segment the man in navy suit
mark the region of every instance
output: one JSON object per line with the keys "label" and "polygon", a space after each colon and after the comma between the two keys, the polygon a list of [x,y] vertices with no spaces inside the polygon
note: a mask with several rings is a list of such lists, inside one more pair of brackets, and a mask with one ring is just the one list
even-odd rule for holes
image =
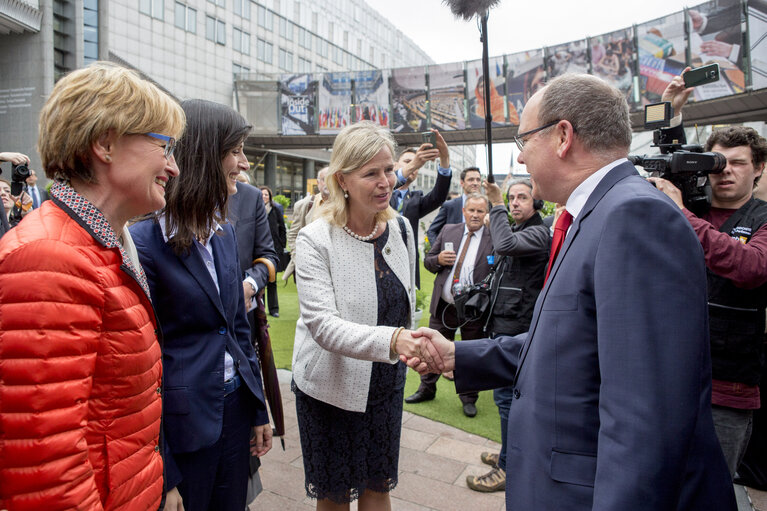
{"label": "man in navy suit", "polygon": [[[677,206],[638,175],[626,158],[631,140],[628,106],[620,91],[593,76],[568,74],[557,78],[533,96],[524,111],[516,141],[521,151],[517,161],[526,165],[533,179],[534,197],[564,204],[566,209],[556,222],[549,276],[536,304],[528,334],[452,344],[435,331],[422,330],[430,340],[422,354],[433,371],[454,369],[457,392],[513,385],[514,400],[509,412],[507,435],[507,508],[523,510],[736,510],[731,479],[714,431],[711,410],[711,362],[708,341],[705,262],[698,238]],[[408,363],[425,372],[425,364],[413,358]]]}
{"label": "man in navy suit", "polygon": [[[423,144],[417,151],[411,148],[406,148],[400,155],[397,162],[401,169],[407,166],[415,167],[404,184],[392,193],[390,205],[410,222],[416,240],[418,240],[418,223],[419,219],[436,209],[445,202],[449,191],[452,174],[448,147],[444,140],[437,130],[433,130],[437,138],[437,149],[431,148],[431,144]],[[438,174],[434,187],[429,193],[424,195],[423,191],[409,189],[410,183],[416,179],[419,169],[430,159],[435,159],[439,158]],[[420,288],[419,254],[417,250],[416,255],[416,286]]]}
{"label": "man in navy suit", "polygon": [[432,222],[426,234],[431,244],[436,240],[440,232],[445,225],[459,223],[463,222],[463,209],[466,196],[472,193],[479,193],[481,184],[481,177],[479,168],[475,167],[468,167],[460,173],[460,182],[463,192],[461,196],[445,202],[441,207],[437,215]]}

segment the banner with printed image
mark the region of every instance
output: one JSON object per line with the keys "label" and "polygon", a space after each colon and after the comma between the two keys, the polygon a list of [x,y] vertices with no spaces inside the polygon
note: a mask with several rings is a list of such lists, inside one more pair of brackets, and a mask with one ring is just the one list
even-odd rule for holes
{"label": "banner with printed image", "polygon": [[342,129],[351,123],[351,109],[352,99],[351,80],[352,76],[348,73],[338,72],[340,73],[323,73],[319,94],[319,134],[337,134]]}
{"label": "banner with printed image", "polygon": [[632,27],[590,38],[592,74],[601,78],[623,92],[629,104],[633,104],[634,77],[633,68],[635,47]]}
{"label": "banner with printed image", "polygon": [[317,83],[310,74],[297,74],[295,75],[281,75],[280,80],[280,92],[282,131],[282,135],[306,135],[315,134],[315,107]]}
{"label": "banner with printed image", "polygon": [[693,92],[693,98],[698,101],[710,99],[732,94],[745,92],[745,64],[742,26],[744,22],[740,0],[715,0],[687,9],[687,19],[691,60],[690,65],[694,68],[716,63],[720,66],[720,79],[716,82],[696,87]]}
{"label": "banner with printed image", "polygon": [[587,73],[589,68],[587,45],[585,39],[546,48],[546,63],[547,79],[551,79],[566,73]]}
{"label": "banner with printed image", "polygon": [[463,64],[459,62],[435,66],[429,66],[429,83],[431,126],[442,130],[459,130],[466,129],[465,104],[465,85],[463,69]]}
{"label": "banner with printed image", "polygon": [[750,46],[750,61],[753,90],[767,88],[767,3],[763,0],[749,0],[747,9],[748,15],[749,38]]}
{"label": "banner with printed image", "polygon": [[372,70],[370,71],[360,71],[353,74],[354,78],[354,87],[355,121],[370,120],[382,126],[389,127],[389,87],[382,70]]}
{"label": "banner with printed image", "polygon": [[509,122],[513,125],[519,125],[519,120],[525,105],[532,95],[545,85],[544,56],[542,48],[518,53],[506,56],[507,66],[507,76],[506,81]]}
{"label": "banner with printed image", "polygon": [[424,66],[395,69],[391,70],[391,131],[396,132],[421,132],[427,129],[426,79]]}
{"label": "banner with printed image", "polygon": [[[468,98],[469,124],[471,128],[485,128],[485,108],[483,70],[482,60],[466,62],[467,90],[469,91]],[[494,126],[501,126],[506,124],[506,116],[504,107],[505,85],[504,64],[503,57],[489,58],[489,72],[491,80],[490,94],[491,112]]]}
{"label": "banner with printed image", "polygon": [[641,99],[642,104],[659,102],[663,92],[674,76],[682,72],[686,65],[685,55],[686,49],[684,18],[684,12],[678,12],[637,26],[638,51]]}

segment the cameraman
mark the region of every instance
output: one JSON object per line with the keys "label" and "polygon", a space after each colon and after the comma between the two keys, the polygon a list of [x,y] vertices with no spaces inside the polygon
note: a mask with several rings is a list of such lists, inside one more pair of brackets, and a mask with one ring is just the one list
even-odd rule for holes
{"label": "cameraman", "polygon": [[[684,208],[682,194],[671,182],[657,178],[648,178],[681,208],[697,234],[703,249],[707,268],[712,369],[712,409],[716,432],[733,478],[751,436],[753,410],[760,408],[760,378],[764,361],[763,340],[767,302],[767,203],[753,197],[753,189],[762,174],[767,156],[767,141],[749,127],[729,127],[712,132],[705,145],[704,150],[718,152],[726,157],[727,165],[721,173],[709,175],[713,196],[710,211],[700,218]],[[670,101],[677,115],[672,121],[672,127],[664,130],[665,137],[686,142],[680,112],[693,88],[685,88],[682,76],[673,79],[663,94],[663,101]]]}
{"label": "cameraman", "polygon": [[[0,162],[8,161],[14,165],[26,164],[27,166],[31,163],[29,157],[21,153],[13,152],[0,152]],[[0,239],[11,227],[8,218],[3,211],[0,220]],[[11,213],[13,214],[15,219],[17,216],[20,220],[21,214],[20,210],[16,211],[18,207],[14,207],[14,212]],[[19,197],[12,197],[13,202],[18,202]],[[23,192],[22,197],[23,199]]]}
{"label": "cameraman", "polygon": [[[489,216],[489,229],[496,255],[494,276],[492,281],[490,312],[486,327],[486,334],[492,338],[501,335],[515,335],[528,331],[536,301],[543,286],[551,242],[550,232],[538,212],[543,206],[543,201],[532,198],[532,183],[527,179],[518,179],[511,182],[507,192],[508,213],[499,187],[496,183],[483,182],[487,195],[492,206]],[[473,490],[483,492],[503,491],[506,485],[506,457],[508,412],[513,398],[513,390],[511,386],[494,389],[493,395],[500,414],[502,443],[500,453],[481,453],[482,462],[494,466],[488,473],[478,476],[467,476],[467,485]],[[508,211],[514,220],[514,225],[509,224]]]}

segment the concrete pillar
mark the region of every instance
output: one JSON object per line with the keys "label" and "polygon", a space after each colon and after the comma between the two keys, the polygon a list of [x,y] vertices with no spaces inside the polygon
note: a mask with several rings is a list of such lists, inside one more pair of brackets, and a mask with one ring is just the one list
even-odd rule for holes
{"label": "concrete pillar", "polygon": [[301,192],[302,196],[305,196],[312,191],[307,190],[307,180],[316,178],[315,169],[315,164],[314,160],[305,159],[303,162],[303,173],[301,185]]}
{"label": "concrete pillar", "polygon": [[264,161],[264,179],[266,186],[270,187],[270,189],[275,190],[276,188],[276,171],[277,163],[276,154],[269,152]]}

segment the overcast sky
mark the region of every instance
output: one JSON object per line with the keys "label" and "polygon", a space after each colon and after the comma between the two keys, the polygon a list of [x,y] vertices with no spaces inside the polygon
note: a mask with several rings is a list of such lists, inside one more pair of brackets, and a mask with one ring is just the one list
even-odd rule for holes
{"label": "overcast sky", "polygon": [[[695,6],[703,2],[684,2],[680,0],[636,0],[625,2],[602,0],[542,0],[522,1],[502,0],[490,11],[488,31],[490,57],[549,46],[610,32],[655,19],[681,10],[686,6]],[[482,51],[476,20],[466,21],[454,18],[449,8],[440,0],[366,0],[368,4],[389,20],[423,49],[438,63],[481,59]],[[494,144],[493,152],[495,172],[506,173],[511,155],[511,144]],[[483,146],[478,146],[477,163],[484,170],[486,166]]]}

